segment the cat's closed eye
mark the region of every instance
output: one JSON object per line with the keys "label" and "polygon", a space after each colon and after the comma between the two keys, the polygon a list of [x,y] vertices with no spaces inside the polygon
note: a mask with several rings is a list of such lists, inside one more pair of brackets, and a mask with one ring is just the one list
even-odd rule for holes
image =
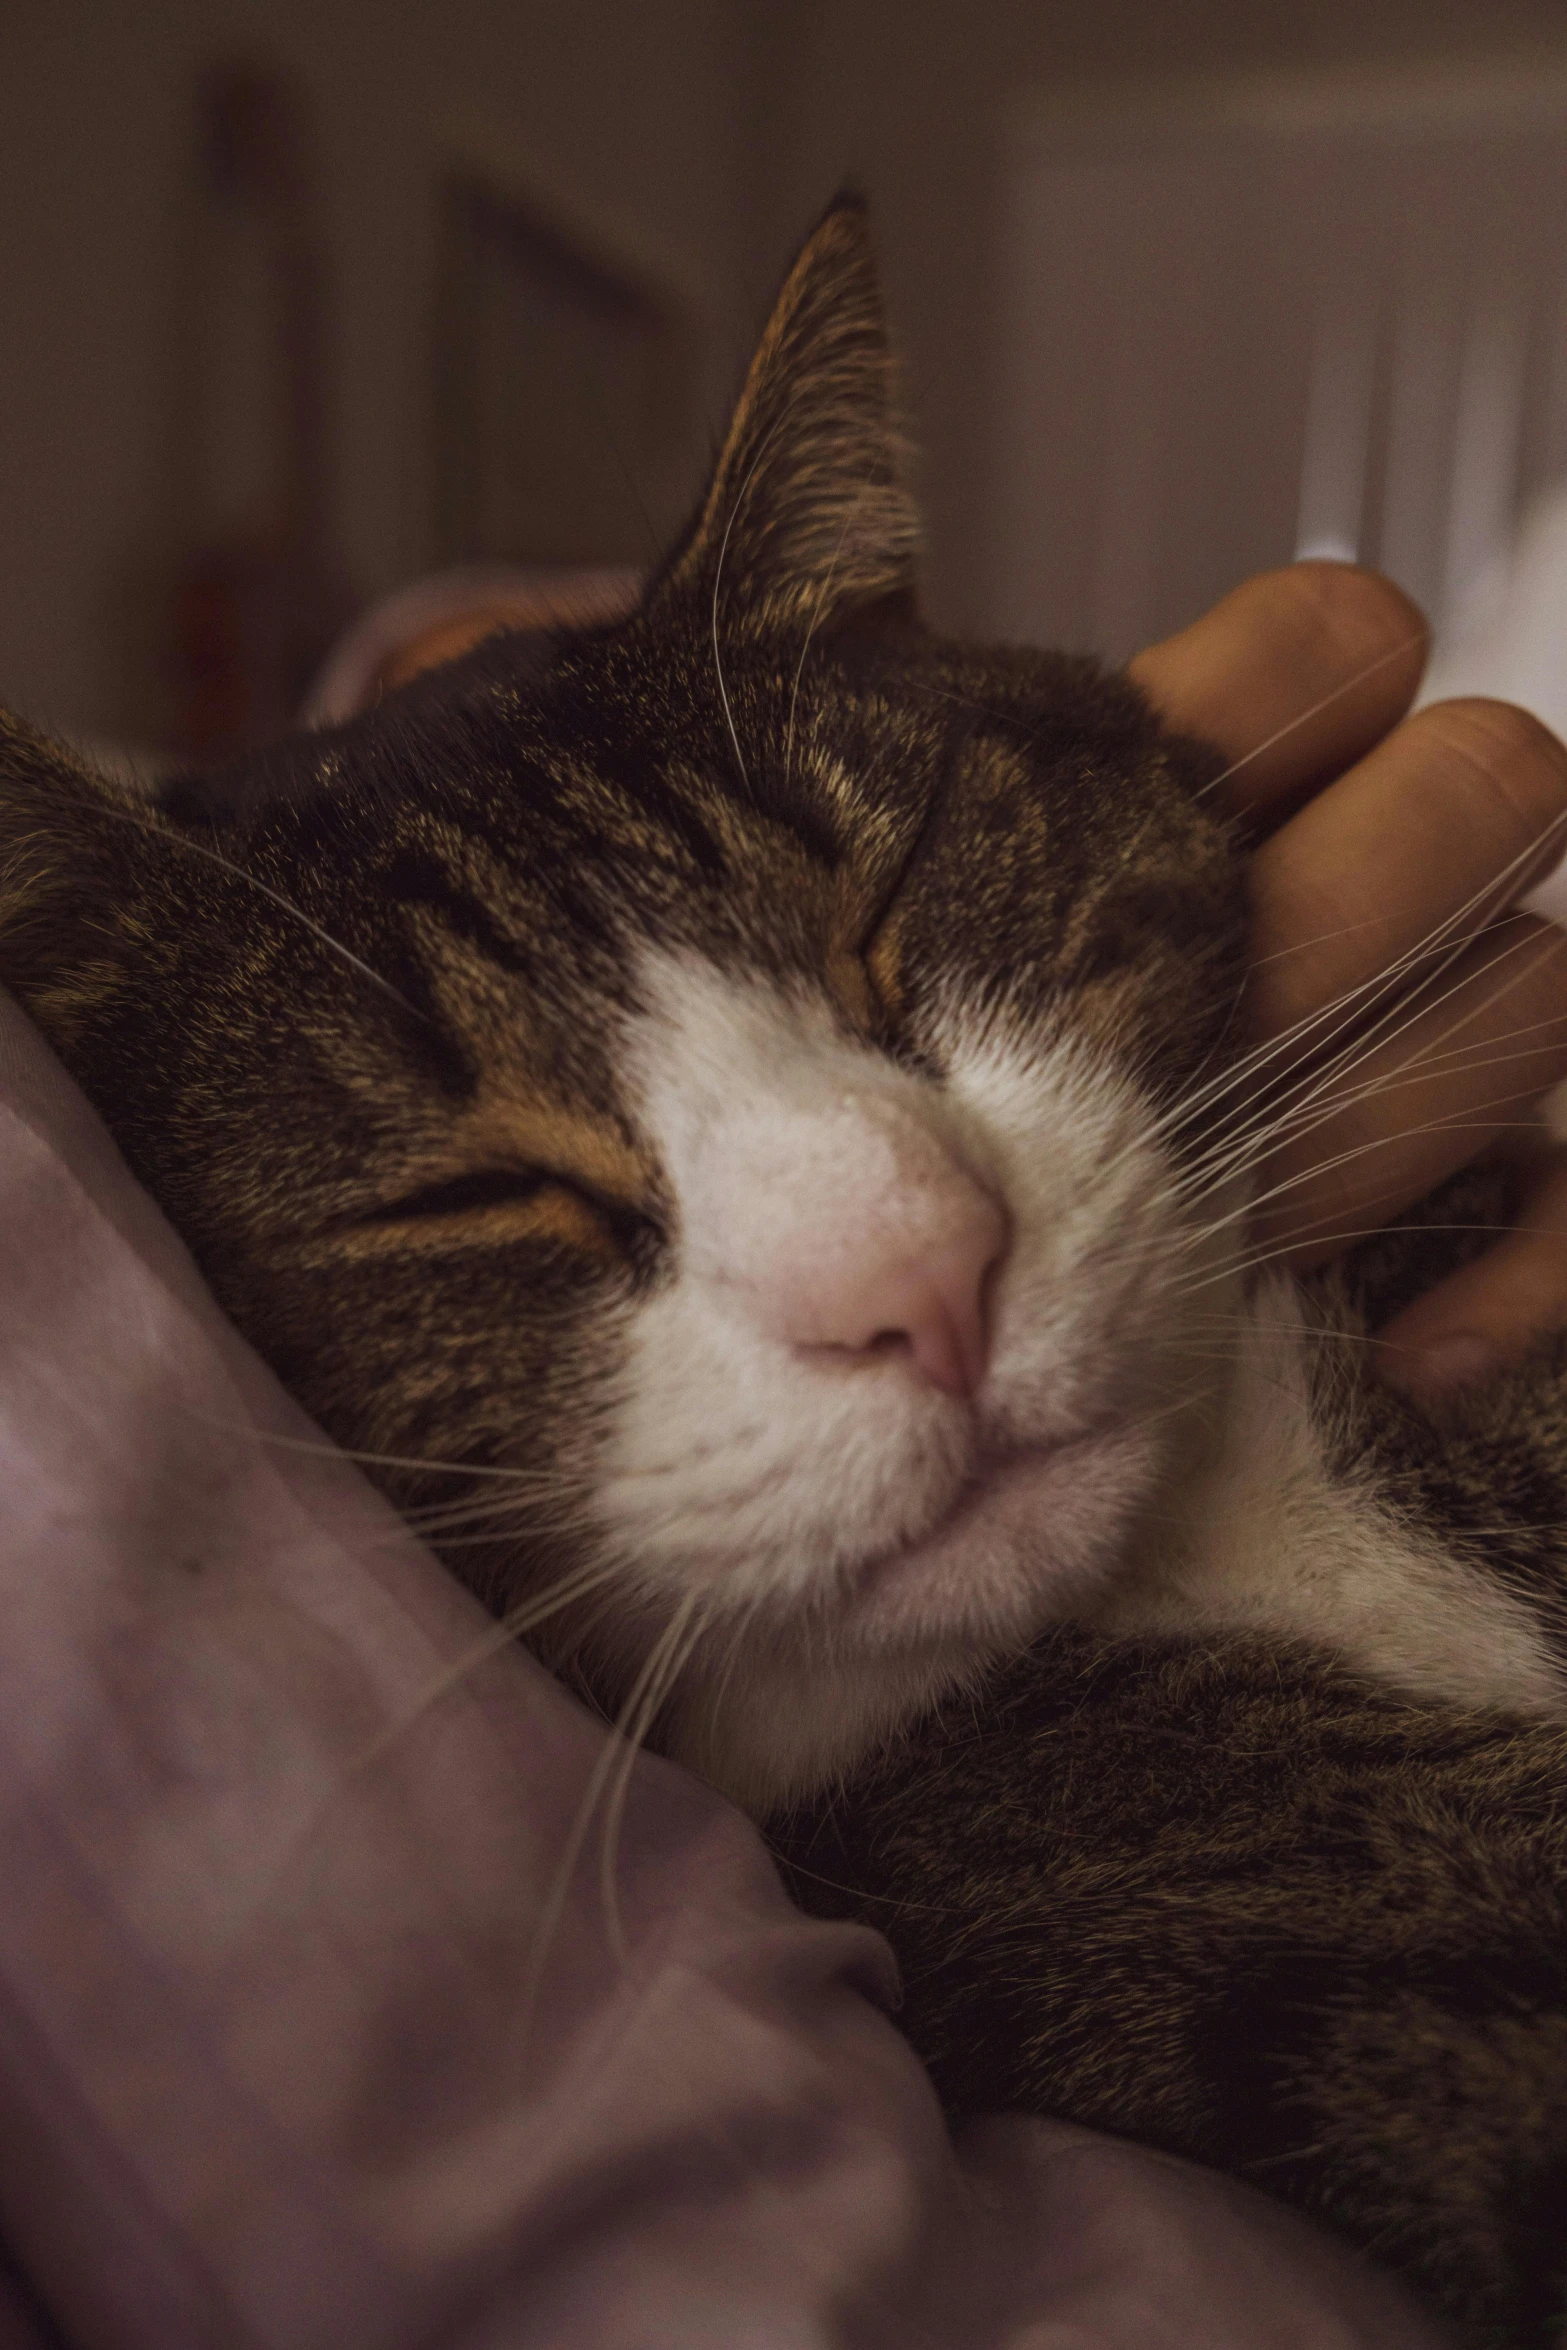
{"label": "cat's closed eye", "polygon": [[[478,1237],[495,1236],[498,1228],[587,1250],[594,1255],[644,1257],[657,1232],[643,1209],[582,1180],[546,1167],[480,1167],[421,1186],[371,1211],[361,1221],[364,1230],[407,1235],[426,1228],[449,1237],[453,1227],[472,1222]],[[492,1211],[523,1210],[523,1218],[499,1218]]]}
{"label": "cat's closed eye", "polygon": [[547,1188],[571,1189],[549,1170],[539,1168],[469,1170],[455,1177],[424,1186],[378,1210],[370,1220],[381,1223],[454,1216],[498,1205],[534,1202]]}

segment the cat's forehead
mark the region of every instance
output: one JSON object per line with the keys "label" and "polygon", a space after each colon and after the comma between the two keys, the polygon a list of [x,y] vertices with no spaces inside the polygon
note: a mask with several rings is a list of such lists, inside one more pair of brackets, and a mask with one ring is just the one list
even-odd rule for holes
{"label": "cat's forehead", "polygon": [[820,662],[802,663],[798,641],[733,656],[731,697],[716,693],[712,646],[641,626],[558,647],[551,661],[502,641],[373,713],[315,759],[318,780],[302,795],[359,853],[328,860],[345,900],[371,889],[414,919],[443,910],[475,943],[520,966],[531,958],[518,927],[559,954],[592,958],[603,978],[628,941],[709,946],[724,958],[820,959],[905,846],[943,759],[941,722]]}
{"label": "cat's forehead", "polygon": [[409,689],[339,734],[302,743],[275,803],[281,878],[417,1003],[445,1058],[452,1097],[544,1101],[601,1115],[614,1102],[625,1019],[642,1005],[648,952],[703,958],[735,978],[810,987],[849,1031],[894,1045],[922,991],[1042,994],[1089,971],[1107,944],[1124,964],[1128,889],[1168,888],[1212,869],[1216,842],[1136,696],[1078,665],[1020,656],[981,659],[920,636],[856,660],[797,632],[733,629],[716,641],[701,614],[663,616],[547,646],[502,639]]}
{"label": "cat's forehead", "polygon": [[895,651],[844,656],[800,630],[729,629],[637,613],[622,625],[551,645],[501,638],[369,716],[345,766],[373,778],[372,798],[396,820],[442,814],[505,861],[524,895],[591,875],[633,899],[656,900],[662,886],[722,896],[764,871],[779,910],[820,871],[885,863],[906,850],[910,831],[943,796],[989,802],[989,830],[1021,838],[1048,830],[1064,854],[1084,831],[1127,852],[1151,780],[1168,799],[1169,776],[1149,754],[1156,732],[1124,685],[1036,655],[985,665],[932,637],[899,642]]}

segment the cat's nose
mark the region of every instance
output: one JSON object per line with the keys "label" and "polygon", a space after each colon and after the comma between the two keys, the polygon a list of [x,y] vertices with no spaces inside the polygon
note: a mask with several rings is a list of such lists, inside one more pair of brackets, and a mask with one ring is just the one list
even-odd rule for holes
{"label": "cat's nose", "polygon": [[989,1352],[988,1289],[1007,1242],[1006,1222],[997,1204],[976,1185],[968,1184],[942,1201],[939,1215],[911,1253],[905,1245],[880,1246],[874,1231],[865,1234],[863,1247],[847,1260],[841,1259],[830,1282],[806,1270],[793,1297],[788,1334],[795,1345],[857,1358],[902,1357],[928,1383],[956,1398],[973,1398],[984,1380]]}
{"label": "cat's nose", "polygon": [[988,1373],[995,1273],[1012,1238],[1006,1207],[974,1169],[960,1143],[919,1090],[883,1084],[824,1088],[804,1103],[762,1098],[712,1122],[684,1175],[682,1203],[688,1262],[694,1277],[771,1339],[830,1369],[898,1364],[929,1388],[963,1399],[975,1397]]}
{"label": "cat's nose", "polygon": [[751,1254],[753,1293],[775,1335],[802,1352],[863,1362],[900,1358],[927,1383],[955,1397],[973,1397],[985,1377],[989,1348],[989,1289],[1010,1237],[1007,1218],[994,1196],[933,1138],[908,1128],[895,1133],[863,1131],[864,1157],[857,1166],[830,1153],[816,1158],[809,1190],[796,1179],[786,1204],[775,1189],[766,1203],[768,1242]]}

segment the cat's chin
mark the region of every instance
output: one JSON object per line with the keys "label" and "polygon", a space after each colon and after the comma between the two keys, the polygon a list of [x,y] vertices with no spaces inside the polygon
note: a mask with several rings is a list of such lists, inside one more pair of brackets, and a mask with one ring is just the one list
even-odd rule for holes
{"label": "cat's chin", "polygon": [[967,1484],[929,1532],[836,1578],[841,1595],[814,1617],[809,1632],[762,1616],[740,1651],[726,1650],[721,1682],[709,1695],[699,1672],[665,1733],[666,1749],[755,1813],[805,1797],[846,1774],[926,1708],[1057,1623],[1095,1608],[1120,1571],[1130,1530],[1165,1471],[1168,1456],[1143,1427],[1119,1426],[1046,1448],[1016,1451]]}
{"label": "cat's chin", "polygon": [[931,1531],[880,1556],[846,1579],[850,1592],[837,1626],[843,1636],[863,1640],[951,1638],[1002,1639],[1010,1646],[1097,1596],[1116,1567],[1129,1525],[1159,1473],[1160,1459],[1143,1430],[1109,1425],[1067,1442],[1013,1451],[972,1475]]}

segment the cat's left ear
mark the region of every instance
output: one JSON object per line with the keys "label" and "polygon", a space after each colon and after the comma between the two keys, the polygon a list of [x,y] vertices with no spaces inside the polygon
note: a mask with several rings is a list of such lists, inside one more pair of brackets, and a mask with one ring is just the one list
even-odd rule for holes
{"label": "cat's left ear", "polygon": [[90,769],[72,752],[50,741],[0,705],[0,985],[11,989],[59,1048],[79,1009],[105,994],[131,925],[121,922],[122,911],[137,898],[148,836],[158,846],[157,821],[145,799]]}
{"label": "cat's left ear", "polygon": [[835,201],[803,248],[785,282],[752,364],[710,487],[691,531],[655,590],[717,594],[724,615],[748,606],[776,624],[798,620],[821,627],[881,605],[912,614],[922,524],[908,481],[909,452],[900,425],[892,354],[863,201],[846,195]]}

